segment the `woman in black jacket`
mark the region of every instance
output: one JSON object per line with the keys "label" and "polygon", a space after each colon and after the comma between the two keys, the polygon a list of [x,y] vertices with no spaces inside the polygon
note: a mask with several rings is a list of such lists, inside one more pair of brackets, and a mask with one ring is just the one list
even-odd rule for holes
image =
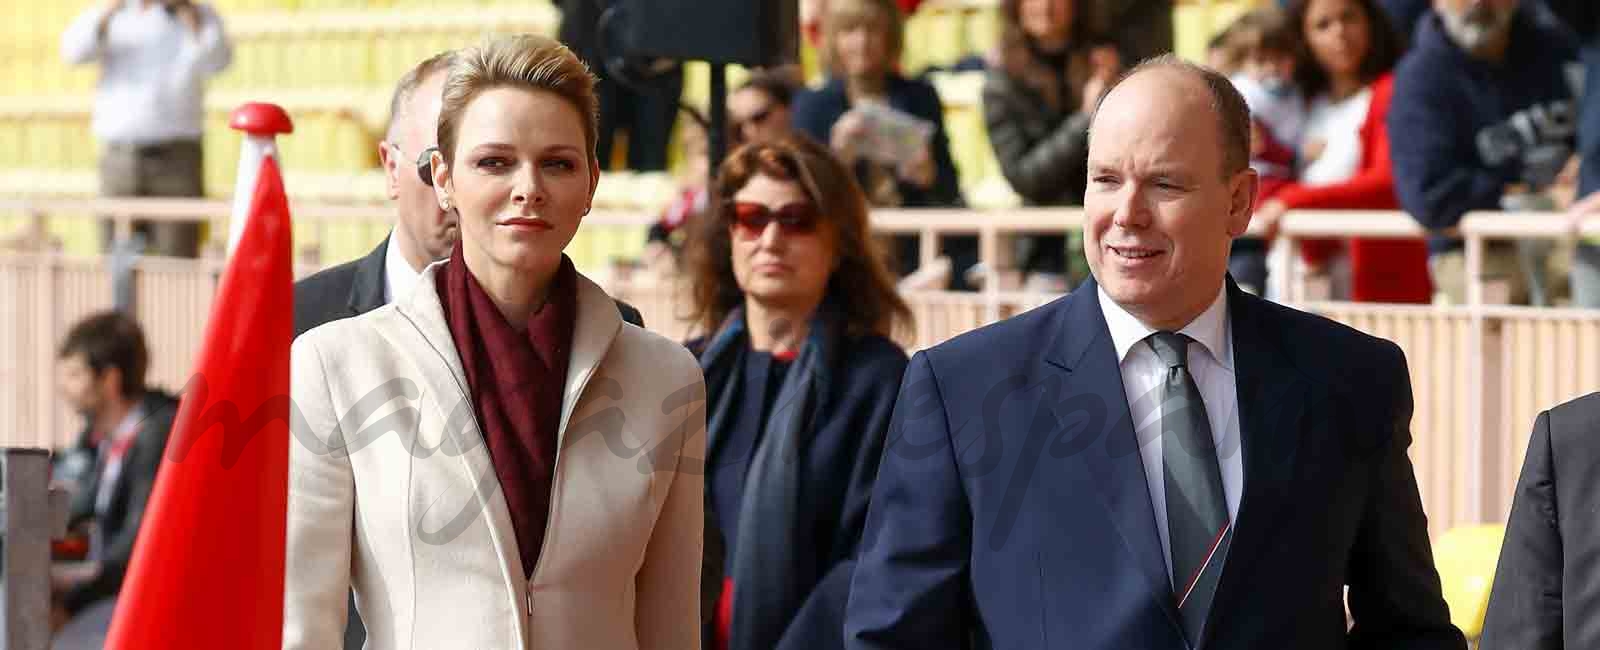
{"label": "woman in black jacket", "polygon": [[[989,138],[1004,176],[1028,206],[1081,206],[1085,189],[1089,122],[1098,98],[1121,70],[1121,60],[1114,46],[1098,45],[1091,35],[1090,3],[1083,0],[1003,0],[1000,65],[988,72],[983,89],[983,106]],[[1062,274],[1067,272],[1067,237],[1056,235],[1040,235],[1024,240],[1029,249],[1022,257],[1024,272]]]}
{"label": "woman in black jacket", "polygon": [[699,358],[707,383],[707,497],[708,537],[705,580],[721,592],[705,647],[721,650],[823,649],[843,647],[843,618],[853,564],[891,413],[908,358],[888,334],[911,319],[869,237],[866,200],[846,168],[818,143],[799,135],[747,144],[730,155],[717,176],[719,208],[695,223],[688,250],[698,324],[711,335],[688,344]]}

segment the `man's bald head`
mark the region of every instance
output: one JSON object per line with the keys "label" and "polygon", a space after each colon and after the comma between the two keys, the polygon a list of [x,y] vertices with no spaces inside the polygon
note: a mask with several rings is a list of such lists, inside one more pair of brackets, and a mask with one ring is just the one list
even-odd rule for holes
{"label": "man's bald head", "polygon": [[1146,75],[1158,75],[1179,87],[1169,87],[1178,93],[1180,88],[1206,93],[1209,99],[1205,103],[1215,117],[1219,143],[1221,147],[1222,175],[1227,178],[1247,168],[1249,164],[1251,131],[1250,127],[1251,113],[1244,98],[1227,78],[1214,70],[1184,60],[1172,54],[1166,54],[1142,62],[1122,75],[1102,96],[1096,108],[1095,119],[1091,120],[1090,135],[1092,139],[1093,126],[1106,99],[1132,79]]}

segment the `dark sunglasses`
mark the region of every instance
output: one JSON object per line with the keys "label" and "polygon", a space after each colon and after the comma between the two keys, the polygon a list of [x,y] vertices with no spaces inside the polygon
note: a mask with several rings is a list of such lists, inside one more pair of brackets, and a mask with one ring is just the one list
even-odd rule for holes
{"label": "dark sunglasses", "polygon": [[789,203],[775,211],[762,204],[756,203],[732,201],[728,203],[727,212],[733,225],[737,226],[741,231],[742,236],[749,238],[759,238],[769,224],[775,221],[779,224],[781,232],[786,235],[808,234],[815,231],[818,218],[816,207],[810,202]]}
{"label": "dark sunglasses", "polygon": [[[417,172],[421,180],[425,185],[432,186],[433,182],[431,175],[431,164],[430,157],[432,153],[438,150],[438,146],[430,146],[420,151],[415,164]],[[404,152],[399,145],[393,142],[388,142],[389,146],[398,154],[403,157]]]}

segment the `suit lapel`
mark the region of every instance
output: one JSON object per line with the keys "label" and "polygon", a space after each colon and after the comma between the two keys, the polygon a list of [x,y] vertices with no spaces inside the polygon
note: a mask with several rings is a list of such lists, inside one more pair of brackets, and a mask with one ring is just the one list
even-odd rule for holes
{"label": "suit lapel", "polygon": [[[411,322],[414,328],[400,328],[398,344],[415,352],[422,371],[421,388],[433,401],[427,407],[437,409],[446,424],[443,441],[429,441],[440,449],[427,458],[413,458],[413,464],[434,463],[433,467],[450,475],[453,484],[428,488],[443,498],[462,490],[470,490],[475,496],[478,509],[485,517],[506,585],[512,594],[521,594],[526,582],[511,517],[470,399],[463,367],[451,336],[435,286],[435,273],[442,272],[444,261],[429,265],[420,276],[418,288],[399,307],[399,313]],[[527,637],[522,616],[515,621],[518,634]],[[419,487],[414,484],[410,487],[414,493]]]}
{"label": "suit lapel", "polygon": [[1273,326],[1270,304],[1241,290],[1228,279],[1230,324],[1234,350],[1235,378],[1243,462],[1243,491],[1235,523],[1235,534],[1214,599],[1202,644],[1221,617],[1229,614],[1229,606],[1245,592],[1251,569],[1250,559],[1258,556],[1274,531],[1278,512],[1292,492],[1297,449],[1302,429],[1300,423],[1310,385],[1283,350],[1282,330]]}
{"label": "suit lapel", "polygon": [[1056,329],[1061,341],[1046,358],[1047,362],[1066,371],[1064,396],[1092,396],[1105,407],[1105,426],[1100,444],[1092,445],[1077,456],[1086,464],[1101,499],[1115,525],[1120,543],[1126,548],[1158,607],[1165,613],[1168,621],[1181,636],[1182,630],[1161,545],[1145,471],[1139,451],[1118,358],[1098,300],[1097,286],[1091,279],[1072,293],[1061,308],[1065,313]]}
{"label": "suit lapel", "polygon": [[580,273],[576,275],[578,290],[577,311],[568,370],[564,385],[560,424],[558,431],[558,467],[560,449],[567,427],[589,381],[598,369],[621,329],[623,322],[613,301],[600,287]]}
{"label": "suit lapel", "polygon": [[347,304],[352,314],[362,314],[385,305],[385,263],[387,255],[387,249],[392,239],[392,235],[387,237],[372,251],[357,263]]}

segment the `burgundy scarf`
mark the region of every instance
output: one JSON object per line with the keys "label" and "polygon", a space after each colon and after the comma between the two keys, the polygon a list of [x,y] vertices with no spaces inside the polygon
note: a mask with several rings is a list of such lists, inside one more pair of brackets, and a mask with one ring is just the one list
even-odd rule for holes
{"label": "burgundy scarf", "polygon": [[528,318],[526,333],[519,333],[502,315],[482,287],[466,268],[459,241],[449,261],[436,276],[436,286],[444,307],[444,315],[463,366],[475,412],[512,519],[525,577],[532,577],[541,550],[549,513],[565,380],[568,368],[577,310],[577,281],[575,268],[565,256],[551,286],[546,304]]}

